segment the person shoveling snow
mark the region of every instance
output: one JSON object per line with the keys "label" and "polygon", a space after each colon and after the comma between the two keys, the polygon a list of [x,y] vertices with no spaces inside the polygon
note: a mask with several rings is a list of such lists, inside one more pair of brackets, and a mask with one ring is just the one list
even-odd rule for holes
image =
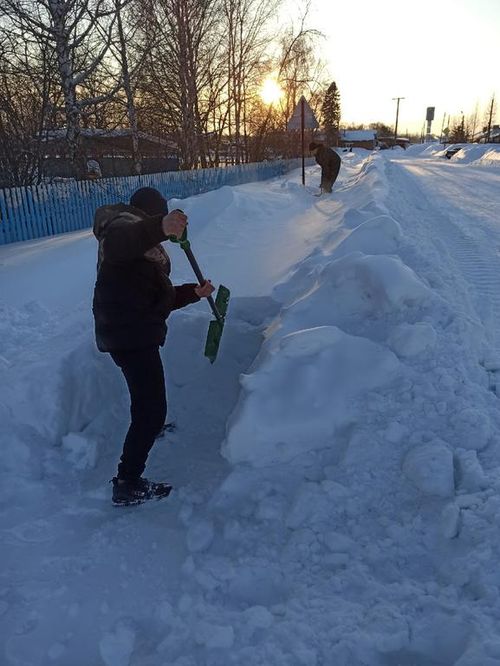
{"label": "person shoveling snow", "polygon": [[316,161],[322,168],[321,178],[320,193],[331,193],[333,185],[337,178],[340,170],[341,160],[337,152],[319,143],[311,142],[309,145],[309,150],[314,154]]}
{"label": "person shoveling snow", "polygon": [[142,477],[148,455],[165,422],[167,409],[164,373],[159,348],[165,341],[167,327],[166,320],[172,311],[186,306],[212,294],[214,288],[208,279],[201,286],[193,282],[174,287],[169,277],[171,268],[170,258],[160,244],[170,238],[180,239],[186,231],[187,216],[178,209],[168,213],[167,202],[155,188],[144,187],[138,190],[131,196],[130,205],[120,204],[103,206],[96,211],[93,232],[99,242],[97,274],[93,303],[97,348],[103,352],[108,352],[125,377],[130,394],[131,404],[131,423],[125,439],[117,474],[113,479],[113,505],[139,504],[149,499],[165,497],[171,492],[171,485],[164,483],[153,483]]}

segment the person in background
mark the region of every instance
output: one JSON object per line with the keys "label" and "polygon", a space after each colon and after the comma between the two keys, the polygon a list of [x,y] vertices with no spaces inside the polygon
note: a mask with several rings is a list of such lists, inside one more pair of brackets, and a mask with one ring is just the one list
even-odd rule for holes
{"label": "person in background", "polygon": [[333,185],[338,176],[341,164],[341,159],[337,152],[327,147],[320,143],[312,142],[309,145],[309,150],[314,154],[316,161],[322,168],[321,179],[321,193],[331,193]]}
{"label": "person in background", "polygon": [[96,343],[99,350],[108,353],[124,375],[130,395],[131,422],[125,439],[116,477],[112,478],[114,506],[137,504],[150,499],[165,497],[172,491],[170,484],[151,482],[142,476],[148,455],[165,422],[167,409],[164,373],[159,348],[164,345],[167,329],[166,320],[171,312],[210,295],[215,290],[209,280],[202,285],[192,283],[174,286],[170,280],[171,262],[161,243],[173,236],[181,238],[187,224],[187,217],[181,210],[168,211],[167,202],[158,190],[144,186],[133,194],[128,205],[122,203],[100,207],[95,214],[93,232],[99,243],[97,273],[93,302]]}

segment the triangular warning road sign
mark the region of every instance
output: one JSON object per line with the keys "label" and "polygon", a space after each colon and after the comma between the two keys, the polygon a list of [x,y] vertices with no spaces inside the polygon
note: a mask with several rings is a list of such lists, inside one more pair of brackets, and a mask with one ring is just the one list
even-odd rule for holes
{"label": "triangular warning road sign", "polygon": [[304,120],[304,129],[317,129],[319,125],[309,104],[302,95],[290,119],[287,124],[287,130],[301,130],[302,108],[303,106]]}

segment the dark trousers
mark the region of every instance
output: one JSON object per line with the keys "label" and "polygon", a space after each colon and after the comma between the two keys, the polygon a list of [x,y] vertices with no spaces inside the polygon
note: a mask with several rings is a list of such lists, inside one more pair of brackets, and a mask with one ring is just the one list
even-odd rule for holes
{"label": "dark trousers", "polygon": [[113,360],[121,369],[125,377],[129,390],[131,402],[130,410],[131,414],[131,423],[125,439],[123,450],[118,467],[118,478],[125,479],[135,479],[141,476],[145,468],[146,460],[156,438],[165,422],[167,410],[166,394],[163,367],[158,347],[144,349],[111,353]]}
{"label": "dark trousers", "polygon": [[336,177],[329,174],[326,174],[326,175],[322,173],[321,182],[321,189],[325,192],[331,193],[333,185],[336,179]]}

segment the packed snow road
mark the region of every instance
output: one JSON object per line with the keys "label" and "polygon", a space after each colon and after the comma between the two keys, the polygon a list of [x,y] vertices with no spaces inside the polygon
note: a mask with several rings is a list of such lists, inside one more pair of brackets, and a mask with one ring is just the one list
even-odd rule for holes
{"label": "packed snow road", "polygon": [[439,163],[423,160],[400,159],[387,162],[387,176],[392,188],[388,203],[389,212],[400,221],[406,233],[423,244],[427,252],[434,251],[441,255],[443,264],[447,266],[450,259],[456,273],[466,281],[465,287],[473,301],[477,315],[485,326],[497,353],[496,365],[500,368],[500,211],[499,207],[500,169],[473,169],[467,166],[446,161]]}
{"label": "packed snow road", "polygon": [[[109,485],[127,423],[128,398],[119,371],[94,347],[90,306],[97,248],[89,232],[0,248],[0,433],[3,461],[0,471],[0,536],[3,543],[0,600],[2,665],[14,666],[500,666],[500,539],[500,412],[495,375],[499,347],[498,308],[500,173],[497,151],[462,151],[449,163],[433,148],[415,147],[407,152],[347,153],[333,195],[316,199],[300,186],[300,175],[216,191],[183,201],[194,249],[207,275],[230,286],[233,296],[218,360],[211,367],[201,355],[209,314],[203,302],[172,316],[164,353],[170,410],[178,428],[155,446],[147,471],[151,478],[172,480],[176,491],[165,501],[128,510],[111,507]],[[170,246],[177,284],[192,277],[181,256]],[[307,174],[309,185],[320,181],[317,168]]]}

